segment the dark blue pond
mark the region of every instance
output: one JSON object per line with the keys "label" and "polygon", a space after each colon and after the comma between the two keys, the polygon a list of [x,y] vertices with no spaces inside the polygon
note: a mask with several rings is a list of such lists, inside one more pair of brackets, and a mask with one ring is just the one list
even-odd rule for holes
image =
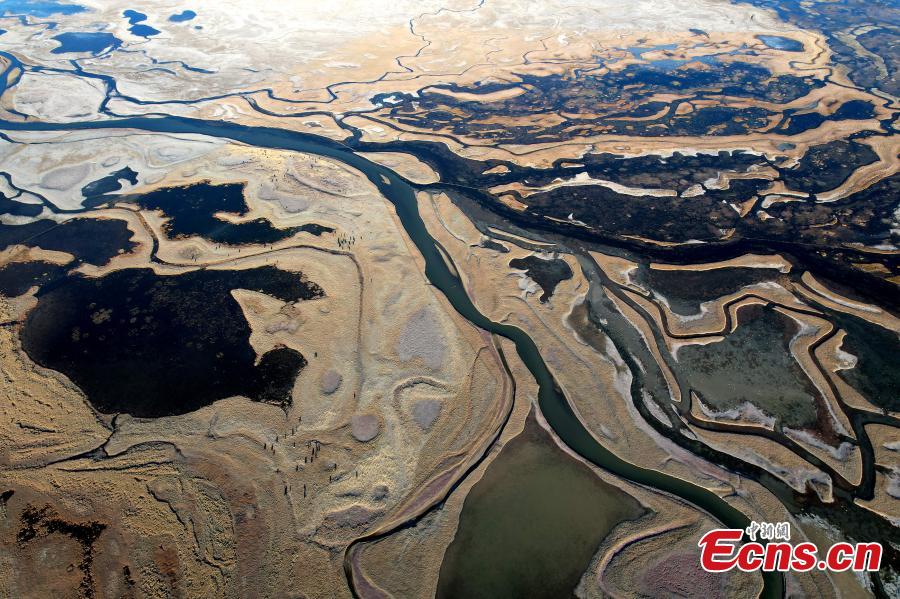
{"label": "dark blue pond", "polygon": [[[250,243],[273,243],[303,231],[317,236],[334,230],[314,223],[279,230],[264,218],[238,223],[229,223],[218,218],[217,213],[227,213],[237,216],[245,215],[249,209],[244,196],[244,186],[240,184],[213,185],[206,182],[179,187],[162,188],[130,199],[145,209],[162,211],[168,218],[163,228],[169,238],[188,237],[198,235],[219,243],[234,245]],[[113,199],[106,196],[97,196],[85,202],[86,206]],[[112,174],[116,180],[136,176],[122,170]],[[107,177],[104,182],[97,185],[105,185],[110,182]]]}
{"label": "dark blue pond", "polygon": [[801,52],[804,48],[803,44],[793,39],[780,36],[770,35],[758,35],[755,37],[771,48],[781,50],[793,52]]}
{"label": "dark blue pond", "polygon": [[98,196],[102,196],[122,189],[121,180],[124,180],[135,186],[138,183],[137,172],[127,166],[114,172],[109,175],[91,182],[81,188],[81,193],[86,198],[90,198]]}
{"label": "dark blue pond", "polygon": [[714,55],[709,56],[702,56],[690,59],[664,59],[648,61],[653,69],[654,68],[668,72],[676,69],[691,62],[700,62],[709,65],[714,65],[718,62],[718,58]]}
{"label": "dark blue pond", "polygon": [[665,44],[646,47],[633,46],[626,48],[634,57],[641,60],[644,53],[659,50],[673,50],[677,48],[677,44]]}
{"label": "dark blue pond", "polygon": [[[37,307],[29,314],[22,345],[37,363],[67,374],[84,392],[99,411],[106,413],[125,412],[142,418],[188,413],[223,398],[241,395],[257,401],[289,406],[296,377],[307,361],[298,351],[278,346],[258,358],[249,341],[251,329],[231,292],[235,289],[250,289],[290,303],[324,296],[324,292],[316,283],[306,281],[297,273],[266,266],[247,270],[197,271],[174,275],[158,275],[151,269],[124,269],[99,278],[75,276],[41,289]],[[25,285],[39,284],[49,276],[46,265],[12,273],[28,280],[10,286],[17,292]]]}
{"label": "dark blue pond", "polygon": [[99,54],[105,50],[118,48],[121,44],[120,40],[110,33],[98,32],[69,32],[56,35],[53,39],[59,42],[60,46],[50,51],[55,54],[89,52],[95,55]]}
{"label": "dark blue pond", "polygon": [[129,31],[136,36],[147,37],[158,35],[160,31],[150,26],[141,24],[137,24],[129,28]]}
{"label": "dark blue pond", "polygon": [[130,9],[123,11],[123,16],[128,19],[129,24],[135,25],[136,24],[144,21],[147,19],[147,15],[143,13],[133,10]]}
{"label": "dark blue pond", "polygon": [[185,10],[180,13],[169,16],[168,20],[172,22],[183,22],[191,20],[196,17],[196,13],[191,10]]}
{"label": "dark blue pond", "polygon": [[875,116],[874,106],[869,102],[862,100],[852,100],[844,104],[829,117],[825,117],[819,113],[814,112],[797,115],[792,114],[788,125],[779,127],[776,132],[787,135],[796,135],[805,131],[818,127],[827,120],[839,121],[844,120],[861,120],[870,119]]}
{"label": "dark blue pond", "polygon": [[159,30],[148,25],[139,24],[147,20],[147,15],[143,13],[129,9],[124,11],[123,10],[123,15],[133,27],[128,28],[133,35],[144,37],[149,37],[160,34]]}
{"label": "dark blue pond", "polygon": [[109,219],[74,218],[61,224],[49,219],[42,219],[19,225],[0,224],[0,251],[15,245],[19,245],[72,254],[78,263],[87,263],[99,266],[108,264],[110,260],[121,253],[128,253],[137,245],[132,239],[134,234],[129,230],[125,221]]}
{"label": "dark blue pond", "polygon": [[43,207],[39,204],[31,204],[19,202],[0,193],[0,214],[9,214],[19,216],[25,216],[34,217],[38,215],[43,211]]}
{"label": "dark blue pond", "polygon": [[36,17],[45,17],[58,14],[69,15],[87,11],[85,7],[74,4],[70,4],[54,1],[56,0],[0,0],[0,15],[28,15]]}

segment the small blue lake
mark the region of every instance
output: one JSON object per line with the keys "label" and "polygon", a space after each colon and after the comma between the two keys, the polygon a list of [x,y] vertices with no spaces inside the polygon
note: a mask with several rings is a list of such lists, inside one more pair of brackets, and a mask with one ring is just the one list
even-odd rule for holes
{"label": "small blue lake", "polygon": [[106,50],[110,50],[118,48],[122,42],[112,34],[103,32],[66,32],[53,37],[61,45],[50,52],[55,54],[88,52],[96,55]]}
{"label": "small blue lake", "polygon": [[785,37],[772,35],[758,35],[755,37],[771,48],[781,50],[793,52],[801,52],[804,48],[803,44],[793,39]]}
{"label": "small blue lake", "polygon": [[47,17],[53,15],[70,15],[84,12],[88,9],[79,5],[60,2],[53,0],[0,0],[0,15],[27,15],[37,17]]}
{"label": "small blue lake", "polygon": [[141,23],[147,20],[147,15],[143,13],[130,9],[123,11],[123,15],[132,26],[128,29],[134,35],[148,38],[161,33],[158,29]]}
{"label": "small blue lake", "polygon": [[192,20],[196,17],[196,13],[191,10],[185,10],[180,13],[174,14],[169,16],[168,20],[172,22],[183,22]]}
{"label": "small blue lake", "polygon": [[673,50],[677,48],[677,44],[669,44],[650,46],[647,47],[633,46],[628,47],[627,50],[637,59],[642,59],[643,53],[659,50]]}
{"label": "small blue lake", "polygon": [[141,24],[137,24],[129,28],[129,31],[136,36],[147,37],[158,35],[160,31],[150,26]]}
{"label": "small blue lake", "polygon": [[144,21],[147,19],[147,15],[143,13],[133,10],[129,9],[122,12],[123,16],[128,20],[129,24],[133,25]]}

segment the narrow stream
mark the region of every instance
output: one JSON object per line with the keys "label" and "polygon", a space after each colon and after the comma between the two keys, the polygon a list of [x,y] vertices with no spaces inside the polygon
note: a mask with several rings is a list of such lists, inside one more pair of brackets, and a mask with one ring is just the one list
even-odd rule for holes
{"label": "narrow stream", "polygon": [[[49,131],[131,129],[151,132],[180,134],[187,133],[230,139],[253,146],[305,152],[335,159],[362,172],[394,206],[405,231],[423,256],[426,266],[425,273],[429,281],[444,294],[459,314],[478,327],[511,340],[515,345],[518,354],[539,385],[539,404],[546,420],[567,446],[584,458],[619,477],[677,496],[704,510],[728,528],[744,529],[750,522],[745,515],[712,492],[684,480],[657,471],[639,467],[622,459],[599,443],[577,418],[542,358],[534,341],[522,329],[492,321],[477,310],[458,277],[451,272],[441,255],[436,241],[429,234],[419,213],[414,188],[394,172],[358,156],[349,147],[334,141],[307,134],[273,128],[250,127],[224,122],[171,117],[138,117],[112,120],[62,124],[0,121],[0,130],[19,131]],[[768,598],[782,597],[784,593],[784,580],[778,573],[763,573],[764,586],[761,596]]]}

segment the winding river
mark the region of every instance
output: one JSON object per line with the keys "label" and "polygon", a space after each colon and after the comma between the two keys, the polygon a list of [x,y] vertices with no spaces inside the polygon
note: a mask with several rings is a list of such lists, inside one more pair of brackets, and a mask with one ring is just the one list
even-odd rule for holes
{"label": "winding river", "polygon": [[[394,206],[406,233],[422,255],[426,264],[425,273],[430,283],[442,292],[458,313],[477,327],[506,338],[514,343],[518,354],[539,385],[539,406],[546,420],[567,446],[587,460],[619,477],[678,497],[704,510],[728,528],[744,529],[749,523],[749,518],[712,492],[679,478],[629,463],[601,445],[576,416],[541,356],[535,343],[523,329],[490,320],[475,307],[459,278],[452,272],[442,257],[436,241],[428,232],[420,215],[413,185],[389,169],[371,162],[354,153],[351,148],[338,142],[308,134],[267,127],[249,127],[227,122],[167,116],[163,117],[140,117],[64,124],[0,121],[0,131],[54,131],[128,129],[159,133],[195,134],[228,139],[253,146],[310,153],[335,159],[362,172]],[[784,581],[779,573],[763,574],[764,587],[761,596],[769,598],[783,597]],[[355,591],[351,574],[351,590]]]}

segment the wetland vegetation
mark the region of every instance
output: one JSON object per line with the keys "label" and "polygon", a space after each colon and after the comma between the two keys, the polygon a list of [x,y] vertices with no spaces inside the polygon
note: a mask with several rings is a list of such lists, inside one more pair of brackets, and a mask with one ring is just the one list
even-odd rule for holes
{"label": "wetland vegetation", "polygon": [[[33,467],[129,470],[104,448],[123,431],[114,414],[136,416],[154,450],[182,443],[163,440],[154,419],[181,416],[235,396],[282,407],[289,434],[250,408],[236,420],[224,401],[171,467],[216,478],[204,440],[259,487],[259,497],[231,482],[142,482],[136,496],[195,526],[195,538],[234,534],[257,562],[230,561],[218,536],[212,570],[191,580],[249,580],[274,558],[254,542],[299,557],[328,573],[297,592],[322,589],[339,577],[314,556],[323,547],[340,548],[350,593],[376,591],[379,543],[401,548],[390,566],[401,570],[426,555],[421,586],[436,585],[438,597],[568,596],[587,573],[627,596],[628,578],[589,569],[600,545],[621,524],[666,519],[637,500],[663,494],[700,520],[741,528],[752,519],[794,518],[807,529],[846,540],[880,541],[885,547],[884,570],[860,579],[792,576],[789,589],[894,595],[898,582],[895,445],[898,405],[898,193],[896,138],[896,8],[888,2],[735,0],[686,25],[678,10],[642,3],[649,24],[664,17],[657,39],[600,21],[635,9],[590,5],[571,35],[527,22],[490,32],[491,3],[405,15],[390,27],[375,16],[365,37],[342,25],[329,48],[272,59],[272,39],[288,45],[305,36],[284,19],[272,34],[268,6],[253,23],[259,45],[240,38],[232,13],[195,12],[0,0],[3,183],[0,193],[0,300],[9,381],[56,380],[37,368],[22,376],[18,359],[66,376],[82,394],[65,406],[111,435],[87,450],[10,401],[9,419],[30,442],[15,454],[17,486]],[[430,311],[427,326],[442,333],[450,320],[483,341],[474,360],[448,340],[438,361],[377,350],[391,334],[379,326],[404,310],[408,286],[421,284],[447,314]],[[17,504],[27,553],[55,532],[81,540],[84,594],[94,593],[93,545],[118,534],[115,510],[89,521]],[[478,412],[487,354],[499,364],[495,382],[515,396],[537,383],[524,432],[498,445],[512,417]],[[670,566],[687,558],[663,539],[666,558],[630,557],[640,541],[621,549],[636,566],[681,585]],[[125,581],[182,564],[154,541],[154,558],[125,572]],[[390,404],[405,386],[451,397],[422,399],[432,415]],[[95,158],[96,135],[131,137],[113,159]],[[198,139],[250,150],[246,156],[201,157]],[[327,321],[332,347],[305,350],[305,324],[320,337]],[[765,597],[784,596],[785,579],[769,573],[760,582]],[[263,456],[227,453],[246,439],[262,440]],[[385,273],[402,273],[390,293],[370,291]],[[215,431],[221,413],[233,419],[238,442]],[[450,372],[461,363],[473,364],[461,392]],[[395,153],[395,171],[365,157],[380,151]],[[287,255],[311,267],[317,281],[278,260]],[[348,334],[356,315],[328,316],[359,301],[357,335]],[[52,162],[92,164],[61,177]],[[326,370],[324,363],[351,341],[357,345]],[[204,63],[207,54],[234,57],[233,65]],[[183,497],[201,488],[203,510]],[[40,393],[7,394],[24,406]],[[417,173],[431,170],[434,183],[415,183]],[[463,484],[490,457],[480,481]],[[278,323],[262,318],[281,301]],[[261,180],[249,162],[273,169]],[[294,451],[303,434],[310,456]],[[34,457],[45,446],[63,456]],[[321,384],[299,385],[301,371]],[[121,454],[145,452],[144,440]]]}

